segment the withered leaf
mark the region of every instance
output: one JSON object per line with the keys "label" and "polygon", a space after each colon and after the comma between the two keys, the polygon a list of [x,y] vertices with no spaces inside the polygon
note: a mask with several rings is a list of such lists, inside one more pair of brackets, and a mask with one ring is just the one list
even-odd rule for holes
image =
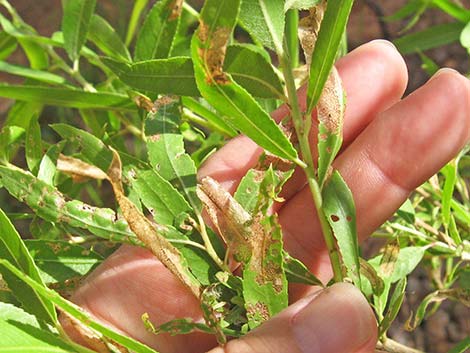
{"label": "withered leaf", "polygon": [[152,252],[181,282],[187,286],[196,297],[200,297],[200,286],[198,282],[189,271],[188,266],[180,252],[166,239],[160,233],[159,227],[164,227],[153,223],[142,214],[133,202],[124,195],[121,178],[122,174],[122,167],[119,154],[113,149],[113,159],[108,174],[108,179],[111,183],[117,201],[124,217],[127,221],[130,228],[136,235]]}
{"label": "withered leaf", "polygon": [[314,48],[317,40],[320,27],[324,14],[326,7],[326,0],[324,0],[315,6],[309,9],[309,13],[306,17],[302,18],[299,22],[298,32],[298,36],[304,53],[307,66],[310,67],[311,59]]}
{"label": "withered leaf", "polygon": [[57,163],[57,170],[58,170],[72,177],[75,182],[83,181],[89,178],[99,180],[103,180],[107,179],[106,173],[97,167],[82,161],[82,160],[60,154]]}
{"label": "withered leaf", "polygon": [[197,195],[203,203],[211,220],[219,233],[226,243],[230,252],[231,252],[237,261],[243,262],[247,262],[251,256],[252,251],[250,241],[252,231],[251,228],[252,218],[241,206],[220,184],[210,177],[205,177],[198,186],[197,191]]}

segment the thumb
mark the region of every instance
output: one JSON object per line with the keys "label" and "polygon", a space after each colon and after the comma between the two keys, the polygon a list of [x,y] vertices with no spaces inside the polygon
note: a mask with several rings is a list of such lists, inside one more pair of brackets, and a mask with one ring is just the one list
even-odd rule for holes
{"label": "thumb", "polygon": [[374,352],[377,336],[377,326],[375,317],[369,305],[363,296],[353,285],[341,283],[316,293],[297,302],[243,338],[231,341],[223,348],[212,349],[209,353],[276,353],[280,352],[289,353],[370,353]]}

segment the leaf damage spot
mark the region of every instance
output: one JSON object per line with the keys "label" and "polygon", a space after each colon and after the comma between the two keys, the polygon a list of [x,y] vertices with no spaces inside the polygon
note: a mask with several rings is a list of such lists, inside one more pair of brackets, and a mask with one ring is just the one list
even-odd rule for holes
{"label": "leaf damage spot", "polygon": [[222,85],[232,83],[223,70],[223,65],[225,58],[227,46],[231,33],[231,29],[226,27],[220,27],[214,30],[207,25],[201,20],[198,32],[198,36],[204,48],[199,48],[199,55],[203,60],[206,67],[206,79],[209,84],[217,84]]}
{"label": "leaf damage spot", "polygon": [[183,6],[183,0],[175,0],[171,2],[168,7],[169,8],[171,12],[169,17],[168,19],[169,21],[173,21],[179,18],[182,12]]}
{"label": "leaf damage spot", "polygon": [[340,220],[339,216],[335,215],[331,215],[330,217],[333,222],[338,222]]}

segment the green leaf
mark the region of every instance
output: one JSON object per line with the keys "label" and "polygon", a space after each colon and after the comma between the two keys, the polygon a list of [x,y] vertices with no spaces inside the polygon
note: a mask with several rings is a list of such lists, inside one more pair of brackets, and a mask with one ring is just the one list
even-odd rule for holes
{"label": "green leaf", "polygon": [[9,167],[0,166],[0,181],[12,196],[29,206],[37,215],[47,221],[57,223],[64,223],[70,226],[87,230],[95,235],[111,241],[126,242],[135,244],[138,243],[134,235],[130,230],[126,221],[116,215],[116,213],[110,209],[93,207],[77,200],[67,201],[64,195],[60,193],[57,189],[19,168],[10,165]]}
{"label": "green leaf", "polygon": [[0,71],[19,76],[36,80],[43,82],[54,84],[63,84],[67,82],[63,77],[44,71],[26,68],[21,66],[10,64],[4,61],[0,61]]}
{"label": "green leaf", "polygon": [[42,110],[43,106],[40,102],[30,102],[17,101],[10,109],[4,126],[16,126],[21,127],[26,130],[30,124],[30,120],[35,116],[39,116]]}
{"label": "green leaf", "polygon": [[84,276],[104,260],[102,256],[91,250],[89,250],[78,245],[62,241],[34,240],[26,240],[25,244],[34,261],[39,269],[42,280],[48,284],[67,281],[66,280]]}
{"label": "green leaf", "polygon": [[[29,274],[38,284],[38,286],[44,286],[37,268],[20,236],[1,208],[0,211],[0,258],[8,261],[25,273]],[[26,310],[44,322],[54,324],[57,322],[57,316],[54,307],[49,301],[26,285],[15,277],[8,268],[0,266],[0,273],[10,289],[21,303],[25,310]]]}
{"label": "green leaf", "polygon": [[361,279],[366,278],[368,281],[361,280],[361,289],[364,294],[368,297],[373,294],[373,295],[380,296],[384,292],[385,288],[385,284],[381,277],[378,274],[375,268],[370,264],[366,261],[360,257],[360,267]]}
{"label": "green leaf", "polygon": [[81,49],[85,43],[91,20],[96,4],[96,0],[63,0],[63,7],[62,30],[64,37],[64,42],[65,48],[71,60],[75,61],[78,59]]}
{"label": "green leaf", "polygon": [[170,55],[176,33],[178,29],[182,7],[182,0],[161,0],[154,5],[144,22],[137,38],[134,56],[134,61],[143,61],[155,59],[164,59],[169,57]]}
{"label": "green leaf", "polygon": [[57,132],[62,138],[67,140],[72,143],[77,143],[80,152],[86,161],[106,172],[107,172],[111,164],[113,157],[112,153],[104,143],[96,137],[86,131],[79,129],[67,124],[52,124],[51,128]]}
{"label": "green leaf", "polygon": [[146,7],[149,1],[150,0],[136,0],[133,8],[129,22],[125,41],[125,45],[128,46],[130,45],[135,34],[136,29],[143,11]]}
{"label": "green leaf", "polygon": [[410,34],[397,39],[393,42],[402,54],[408,54],[443,46],[459,40],[461,33],[465,26],[465,24],[454,22],[430,27],[422,31]]}
{"label": "green leaf", "polygon": [[243,0],[240,11],[240,20],[243,26],[255,40],[260,42],[265,46],[276,51],[278,55],[283,54],[283,42],[285,23],[284,1],[280,0]]}
{"label": "green leaf", "polygon": [[165,225],[174,225],[177,218],[185,213],[189,213],[192,211],[191,207],[184,198],[170,183],[154,170],[146,170],[144,171],[136,171],[136,177],[132,184],[132,186],[136,191],[145,206],[150,210],[156,222]]}
{"label": "green leaf", "polygon": [[17,39],[24,51],[30,63],[30,66],[32,69],[43,70],[47,69],[49,66],[49,58],[46,52],[42,46],[31,39],[23,38],[19,38]]}
{"label": "green leaf", "polygon": [[83,353],[87,352],[92,353],[92,351],[85,348],[79,351],[75,350],[69,343],[64,342],[62,338],[46,329],[42,329],[36,318],[22,310],[10,304],[0,303],[0,331],[2,335],[0,339],[0,351],[6,353],[28,352],[43,353],[65,353],[78,352]]}
{"label": "green leaf", "polygon": [[346,26],[349,15],[354,1],[352,0],[328,0],[327,6],[312,56],[310,68],[310,72],[307,95],[307,115],[310,114],[320,98],[324,86],[329,76],[335,60]]}
{"label": "green leaf", "polygon": [[98,15],[94,14],[91,19],[90,25],[90,29],[88,33],[88,39],[94,43],[104,54],[119,60],[130,61],[132,60],[128,50],[115,30],[105,19]]}
{"label": "green leaf", "polygon": [[223,117],[219,117],[219,115],[211,110],[195,99],[190,97],[182,97],[182,102],[183,106],[187,108],[194,113],[204,118],[213,126],[214,130],[217,130],[229,137],[234,137],[239,133],[235,130],[224,121]]}
{"label": "green leaf", "polygon": [[148,91],[157,94],[173,94],[183,96],[200,96],[194,77],[194,69],[190,58],[186,57],[174,57],[167,59],[159,59],[133,63],[125,63],[116,61],[109,58],[102,58],[103,63],[109,67],[124,83],[137,90],[144,91]]}
{"label": "green leaf", "polygon": [[399,280],[390,299],[389,303],[388,308],[383,319],[380,323],[379,327],[380,331],[379,336],[385,333],[389,328],[397,316],[402,305],[404,300],[406,287],[407,283],[407,278],[405,277]]}
{"label": "green leaf", "polygon": [[415,220],[415,210],[413,205],[410,199],[406,199],[406,200],[400,207],[397,211],[397,215],[407,222],[411,224],[414,224]]}
{"label": "green leaf", "polygon": [[284,252],[284,270],[286,274],[287,279],[289,283],[297,283],[315,286],[322,286],[323,288],[323,283],[300,261],[290,256],[288,253]]}
{"label": "green leaf", "polygon": [[284,99],[284,88],[279,75],[275,72],[273,67],[267,59],[256,49],[257,47],[249,45],[237,44],[228,47],[224,63],[224,70],[231,75],[233,79],[253,96],[263,98],[271,98]]}
{"label": "green leaf", "polygon": [[360,285],[360,272],[359,255],[357,234],[356,221],[356,213],[352,193],[338,171],[334,171],[333,174],[323,189],[323,208],[327,219],[332,229],[338,245],[348,275],[356,284]]}
{"label": "green leaf", "polygon": [[43,153],[42,143],[41,136],[41,131],[39,123],[37,118],[33,118],[30,122],[28,129],[26,130],[25,145],[25,151],[27,164],[29,169],[33,174],[37,174],[39,168],[39,164],[41,160]]}
{"label": "green leaf", "polygon": [[261,185],[260,182],[263,178],[263,174],[260,170],[250,169],[241,180],[241,181],[234,195],[235,200],[250,214],[253,214],[258,203],[258,199]]}
{"label": "green leaf", "polygon": [[450,223],[451,211],[451,201],[454,195],[455,186],[457,181],[457,166],[455,161],[452,161],[444,167],[441,171],[445,178],[441,199],[441,211],[442,219],[444,227],[448,228]]}
{"label": "green leaf", "polygon": [[191,46],[197,84],[202,95],[212,106],[227,117],[227,122],[234,126],[263,148],[278,156],[292,160],[298,161],[297,153],[293,146],[274,121],[246,91],[232,80],[230,76],[223,71],[223,63],[225,50],[236,20],[239,1],[233,2],[209,0],[205,4],[201,14],[201,25],[193,37]]}
{"label": "green leaf", "polygon": [[74,89],[19,85],[10,85],[3,83],[0,86],[0,96],[7,98],[30,102],[41,103],[49,105],[70,107],[75,108],[111,109],[115,108],[120,109],[133,110],[134,106],[127,96],[119,94],[107,92],[97,92],[93,93]]}
{"label": "green leaf", "polygon": [[13,37],[8,34],[4,31],[0,31],[0,60],[4,60],[6,59],[16,50],[17,46],[17,40]]}
{"label": "green leaf", "polygon": [[49,147],[49,148],[42,158],[39,165],[39,170],[37,176],[38,179],[52,186],[54,185],[54,177],[56,173],[56,168],[57,160],[62,149],[64,144],[60,142],[59,144],[55,144]]}
{"label": "green leaf", "polygon": [[420,56],[422,63],[421,67],[429,76],[430,77],[434,75],[439,69],[440,68],[438,64],[433,61],[432,59],[421,52],[418,52],[419,57]]}
{"label": "green leaf", "polygon": [[88,327],[102,334],[117,343],[128,349],[137,353],[158,353],[149,347],[130,338],[114,331],[96,321],[80,307],[62,297],[56,292],[46,287],[44,287],[37,282],[14,267],[7,261],[0,259],[0,265],[1,265],[7,268],[20,280],[24,282],[36,291],[53,303],[59,308]]}
{"label": "green leaf", "polygon": [[470,336],[468,336],[452,348],[448,353],[463,353],[467,352],[468,349],[470,349]]}
{"label": "green leaf", "polygon": [[[422,259],[424,255],[426,248],[424,247],[405,247],[400,249],[397,257],[393,260],[393,264],[389,264],[392,266],[393,270],[391,274],[387,274],[383,277],[386,281],[390,283],[394,283],[407,276],[415,269]],[[383,255],[380,255],[368,261],[377,269],[382,261]]]}
{"label": "green leaf", "polygon": [[432,4],[436,7],[440,8],[443,11],[449,15],[462,22],[467,23],[470,19],[470,11],[456,3],[452,2],[448,0],[432,0]]}
{"label": "green leaf", "polygon": [[157,101],[158,108],[155,113],[149,113],[145,121],[145,133],[147,137],[147,144],[149,160],[152,166],[158,173],[162,177],[169,182],[185,195],[187,200],[196,212],[201,209],[201,204],[196,194],[196,187],[197,183],[196,176],[197,172],[194,162],[191,158],[185,151],[183,137],[179,132],[180,116],[180,102],[177,100],[168,100],[168,97],[163,97],[159,104]]}

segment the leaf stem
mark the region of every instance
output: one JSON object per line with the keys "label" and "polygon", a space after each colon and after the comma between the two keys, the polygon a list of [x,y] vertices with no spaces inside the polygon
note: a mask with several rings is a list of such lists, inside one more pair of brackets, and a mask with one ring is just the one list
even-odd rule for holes
{"label": "leaf stem", "polygon": [[388,338],[386,338],[381,342],[379,341],[376,346],[378,350],[378,352],[397,353],[424,353],[423,351],[412,348],[404,345],[398,342]]}
{"label": "leaf stem", "polygon": [[315,177],[315,168],[311,151],[309,137],[311,126],[311,116],[306,117],[301,113],[291,64],[288,56],[285,54],[280,57],[280,61],[285,79],[291,113],[291,115],[299,142],[301,154],[306,165],[302,167],[306,175],[315,206],[330,259],[333,271],[335,282],[341,282],[343,278],[340,258],[332,231],[322,207],[322,199],[321,192]]}
{"label": "leaf stem", "polygon": [[227,272],[231,272],[230,270],[225,263],[221,260],[216,252],[208,235],[206,226],[203,218],[200,212],[195,212],[198,214],[196,214],[198,221],[199,225],[198,229],[201,236],[203,240],[205,248],[208,254],[214,261],[222,270]]}

